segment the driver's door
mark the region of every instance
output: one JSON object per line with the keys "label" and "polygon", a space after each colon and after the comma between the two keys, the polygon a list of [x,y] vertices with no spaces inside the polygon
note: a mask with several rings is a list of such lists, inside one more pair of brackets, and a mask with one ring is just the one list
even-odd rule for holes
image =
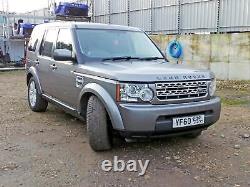
{"label": "driver's door", "polygon": [[[76,62],[70,61],[54,61],[55,66],[56,70],[52,73],[54,73],[53,77],[55,82],[54,87],[54,97],[65,104],[73,108],[76,108],[77,101],[78,95],[80,91],[79,88],[76,88],[76,78],[73,72],[76,70],[77,64]],[[70,29],[60,29],[58,35],[56,43],[55,49],[65,49],[71,51],[73,55],[73,42],[72,38],[71,31]]]}

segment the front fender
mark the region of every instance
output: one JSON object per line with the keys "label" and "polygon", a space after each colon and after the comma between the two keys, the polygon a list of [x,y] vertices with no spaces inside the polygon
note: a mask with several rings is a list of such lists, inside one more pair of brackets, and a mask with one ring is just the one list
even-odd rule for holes
{"label": "front fender", "polygon": [[81,91],[80,95],[78,99],[79,106],[78,107],[78,111],[80,111],[81,105],[81,98],[86,94],[92,93],[93,94],[99,98],[100,100],[104,105],[109,115],[112,125],[115,130],[123,130],[125,129],[123,123],[120,113],[117,106],[115,102],[108,92],[101,86],[95,83],[89,83],[91,84],[87,84]]}
{"label": "front fender", "polygon": [[41,94],[42,94],[42,89],[40,81],[38,77],[38,75],[37,71],[34,67],[30,67],[27,71],[27,80],[30,73],[31,74],[33,78],[34,78],[36,83],[38,85],[38,89],[37,87],[38,90],[38,93]]}

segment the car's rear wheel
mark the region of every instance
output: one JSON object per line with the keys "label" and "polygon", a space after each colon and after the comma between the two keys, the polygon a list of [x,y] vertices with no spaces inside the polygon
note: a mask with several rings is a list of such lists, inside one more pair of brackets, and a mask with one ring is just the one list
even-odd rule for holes
{"label": "car's rear wheel", "polygon": [[87,110],[87,128],[89,139],[89,143],[91,147],[94,151],[103,151],[110,150],[112,147],[112,139],[111,128],[109,125],[107,118],[107,113],[104,106],[100,100],[95,96],[91,96],[88,101]]}
{"label": "car's rear wheel", "polygon": [[47,108],[48,104],[48,102],[44,99],[42,97],[38,92],[37,87],[37,85],[34,78],[32,78],[34,77],[30,78],[28,86],[28,102],[30,107],[32,111],[37,112],[45,112]]}
{"label": "car's rear wheel", "polygon": [[197,138],[202,135],[202,130],[198,130],[200,131],[191,132],[193,133],[187,134],[184,136],[187,138],[193,139]]}

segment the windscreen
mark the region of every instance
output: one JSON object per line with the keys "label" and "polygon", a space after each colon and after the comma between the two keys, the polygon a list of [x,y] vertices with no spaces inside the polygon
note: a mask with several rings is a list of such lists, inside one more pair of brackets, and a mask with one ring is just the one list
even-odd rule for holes
{"label": "windscreen", "polygon": [[164,58],[158,49],[152,42],[145,33],[141,32],[128,31],[112,30],[81,29],[77,29],[77,35],[81,50],[84,55],[90,58],[98,58],[102,59],[109,58],[124,57],[126,56],[138,58],[151,58],[149,57]]}

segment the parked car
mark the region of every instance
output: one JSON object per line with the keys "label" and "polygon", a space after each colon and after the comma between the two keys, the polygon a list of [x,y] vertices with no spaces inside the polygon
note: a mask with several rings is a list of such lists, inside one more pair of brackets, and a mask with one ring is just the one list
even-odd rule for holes
{"label": "parked car", "polygon": [[183,135],[195,138],[199,136],[201,132],[216,122],[220,116],[221,107],[220,98],[215,96],[216,84],[214,74],[207,70],[197,70],[188,68],[184,65],[178,65],[169,63],[163,54],[150,38],[144,32],[137,28],[122,26],[88,23],[68,22],[56,22],[36,26],[32,34],[28,47],[26,63],[29,107],[35,112],[45,112],[49,102],[62,108],[67,112],[81,119],[86,121],[90,146],[96,151],[108,150],[112,148],[112,137],[114,133],[128,139],[148,137]]}

